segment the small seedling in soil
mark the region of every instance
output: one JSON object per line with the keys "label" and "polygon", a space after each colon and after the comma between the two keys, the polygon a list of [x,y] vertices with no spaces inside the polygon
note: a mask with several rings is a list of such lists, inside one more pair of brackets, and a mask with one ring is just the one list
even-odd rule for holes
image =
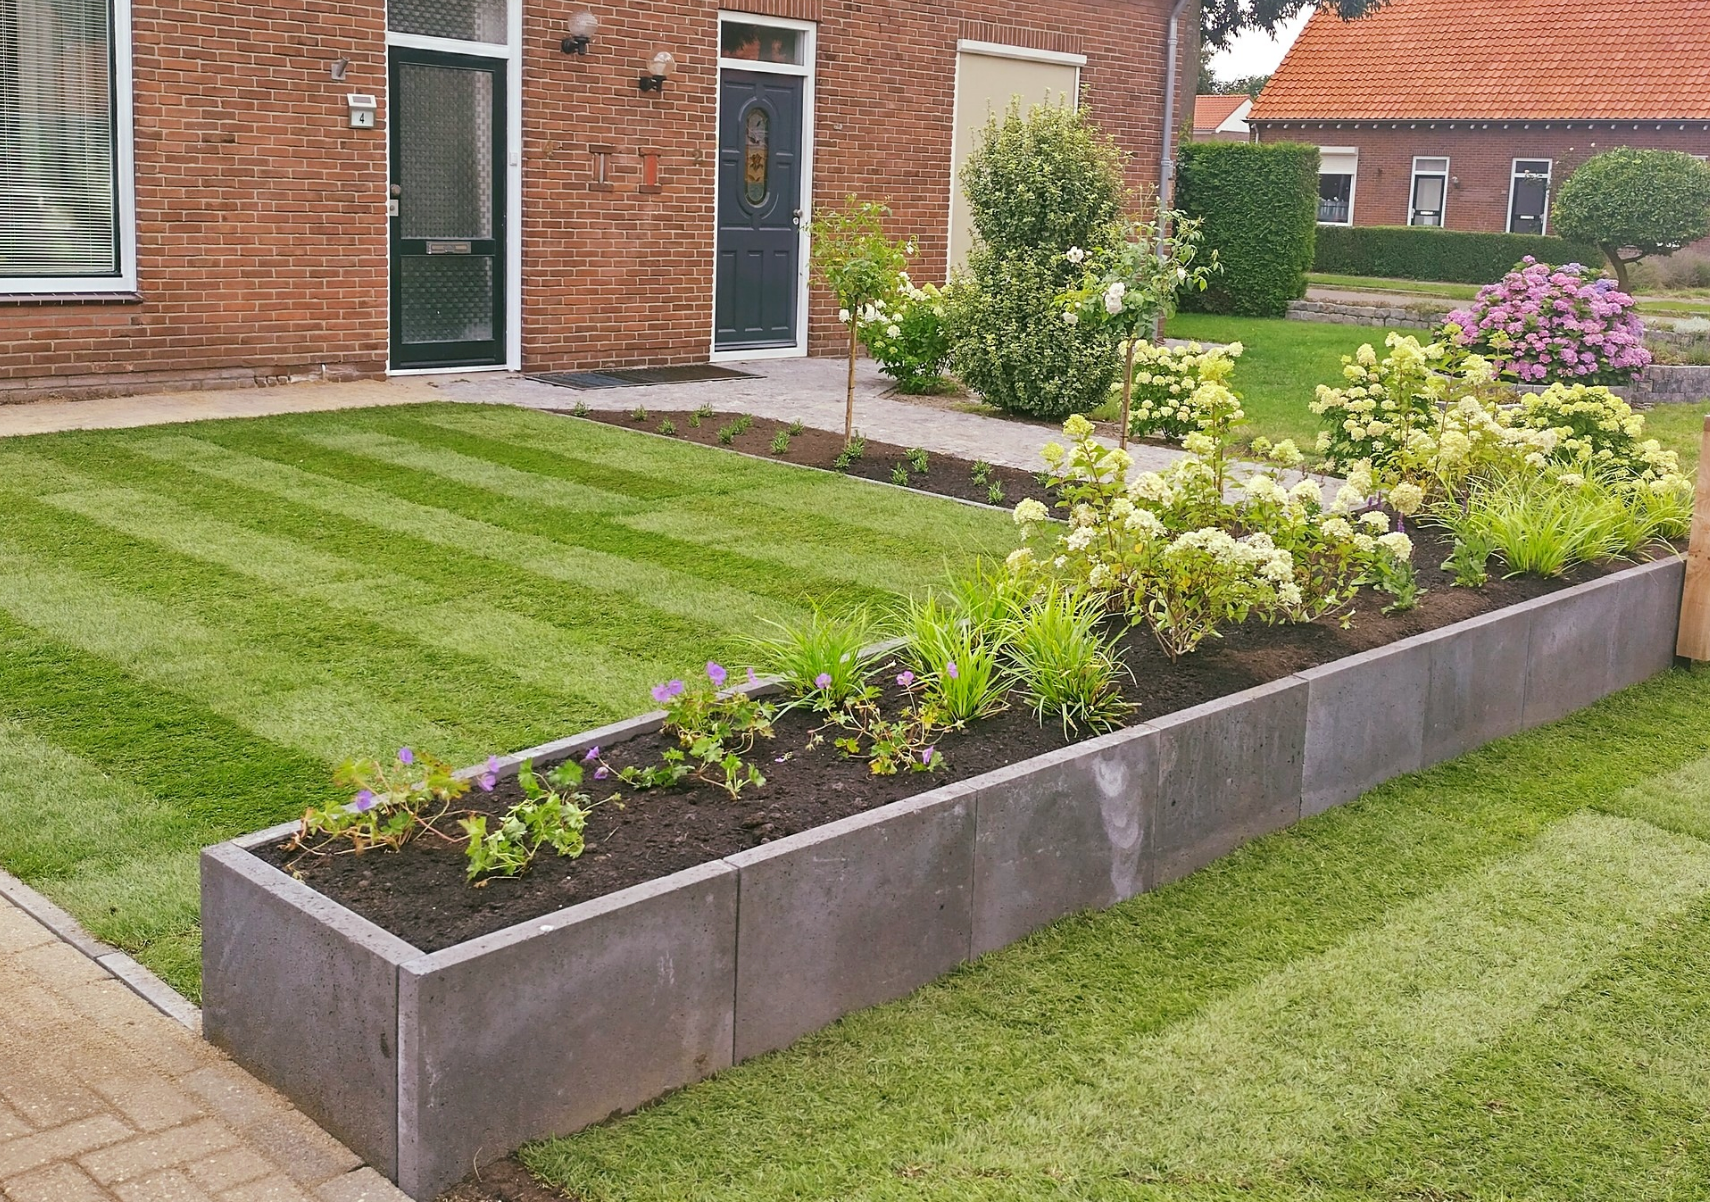
{"label": "small seedling in soil", "polygon": [[987,492],[988,504],[995,505],[1001,504],[1004,499],[1004,490],[1000,482],[996,481],[992,481],[989,486]]}
{"label": "small seedling in soil", "polygon": [[698,410],[691,413],[688,419],[689,425],[693,428],[700,428],[702,421],[702,416]]}
{"label": "small seedling in soil", "polygon": [[992,466],[982,461],[975,461],[972,467],[971,481],[976,485],[983,485],[989,482]]}
{"label": "small seedling in soil", "polygon": [[703,403],[692,412],[692,419],[697,426],[700,420],[706,419],[715,416],[715,410],[709,403]]}
{"label": "small seedling in soil", "polygon": [[642,423],[648,420],[648,412],[645,407],[638,405],[631,413],[632,420],[638,423]]}
{"label": "small seedling in soil", "polygon": [[721,445],[727,446],[731,445],[737,432],[734,424],[728,424],[718,428],[716,432],[717,442]]}
{"label": "small seedling in soil", "polygon": [[771,442],[770,447],[773,454],[782,455],[787,453],[790,445],[790,434],[784,430],[779,430]]}
{"label": "small seedling in soil", "polygon": [[834,470],[841,471],[847,470],[850,465],[861,457],[865,449],[865,440],[857,437],[844,447],[838,454],[833,463]]}
{"label": "small seedling in soil", "polygon": [[1043,470],[1038,472],[1033,473],[1035,479],[1041,487],[1048,488],[1052,486],[1056,479],[1050,470]]}
{"label": "small seedling in soil", "polygon": [[800,435],[804,429],[804,425],[801,421],[797,420],[791,422],[788,428],[788,432],[792,437]]}
{"label": "small seedling in soil", "polygon": [[676,435],[676,426],[669,418],[662,420],[658,428],[658,433],[668,436]]}
{"label": "small seedling in soil", "polygon": [[589,405],[584,401],[578,401],[572,409],[572,415],[580,417],[588,417],[591,411]]}
{"label": "small seedling in soil", "polygon": [[926,449],[919,447],[908,449],[906,456],[910,467],[915,474],[920,475],[926,474],[929,462],[929,455]]}
{"label": "small seedling in soil", "polygon": [[910,478],[908,467],[902,464],[899,464],[893,468],[891,475],[891,483],[898,485],[907,485]]}
{"label": "small seedling in soil", "polygon": [[745,433],[752,428],[754,421],[753,416],[746,414],[741,414],[732,424],[735,434],[740,435]]}

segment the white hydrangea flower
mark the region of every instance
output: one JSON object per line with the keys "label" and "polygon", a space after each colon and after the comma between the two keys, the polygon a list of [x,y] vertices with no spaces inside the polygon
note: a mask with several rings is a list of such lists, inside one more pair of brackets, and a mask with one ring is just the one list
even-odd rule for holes
{"label": "white hydrangea flower", "polygon": [[1089,526],[1081,526],[1071,531],[1064,539],[1064,544],[1070,551],[1077,552],[1084,551],[1091,543],[1095,536],[1095,530]]}
{"label": "white hydrangea flower", "polygon": [[1412,543],[1409,537],[1404,533],[1398,531],[1385,534],[1377,539],[1377,544],[1396,558],[1404,562],[1410,561],[1412,553]]}
{"label": "white hydrangea flower", "polygon": [[1112,574],[1108,566],[1103,564],[1095,564],[1087,574],[1087,585],[1094,589],[1102,589],[1108,587],[1112,580]]}
{"label": "white hydrangea flower", "polygon": [[1130,532],[1149,538],[1157,538],[1167,533],[1167,527],[1152,511],[1145,509],[1135,509],[1124,522],[1124,528]]}
{"label": "white hydrangea flower", "polygon": [[1006,566],[1012,574],[1020,574],[1032,566],[1034,559],[1033,551],[1029,548],[1019,548],[1009,554],[1006,558]]}
{"label": "white hydrangea flower", "polygon": [[1390,527],[1390,519],[1386,513],[1374,510],[1361,515],[1359,519],[1362,525],[1369,529],[1380,533],[1388,531]]}
{"label": "white hydrangea flower", "polygon": [[1013,519],[1017,525],[1025,525],[1044,521],[1048,515],[1048,511],[1041,501],[1029,498],[1023,500],[1016,505],[1013,514]]}
{"label": "white hydrangea flower", "polygon": [[1399,513],[1405,515],[1416,514],[1423,503],[1425,495],[1423,489],[1416,484],[1405,481],[1394,486],[1387,496],[1393,508]]}
{"label": "white hydrangea flower", "polygon": [[1354,533],[1353,526],[1343,517],[1331,517],[1324,520],[1320,525],[1321,532],[1328,538],[1339,541],[1344,541],[1353,537]]}

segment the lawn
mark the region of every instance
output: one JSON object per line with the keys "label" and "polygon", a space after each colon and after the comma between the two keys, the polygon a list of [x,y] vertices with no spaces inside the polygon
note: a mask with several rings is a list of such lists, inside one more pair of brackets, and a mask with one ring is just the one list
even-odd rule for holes
{"label": "lawn", "polygon": [[[1308,273],[1308,281],[1311,286],[1344,290],[1404,294],[1409,297],[1438,298],[1453,302],[1470,301],[1476,297],[1480,287],[1468,284],[1318,273]],[[1710,312],[1710,301],[1704,300],[1704,289],[1683,289],[1640,298],[1634,308],[1643,316],[1703,316]]]}
{"label": "lawn", "polygon": [[332,795],[329,770],[340,759],[411,744],[466,763],[648,709],[647,687],[721,655],[740,663],[738,636],[814,601],[879,600],[942,575],[947,565],[1013,546],[1007,515],[573,420],[509,408],[433,405],[0,440],[0,778],[0,863],[66,907],[99,937],[127,949],[191,997],[198,995],[197,850],[205,844],[284,820]]}
{"label": "lawn", "polygon": [[1519,1200],[1596,1202],[1710,1197],[1710,1073],[1710,675],[1678,671],[1562,722],[1379,789],[1356,803],[1267,838],[1178,883],[1102,914],[1073,917],[891,1005],[857,1014],[787,1050],[738,1067],[624,1120],[525,1150],[530,1167],[587,1202],[872,1202],[1059,1199],[1110,1202]]}

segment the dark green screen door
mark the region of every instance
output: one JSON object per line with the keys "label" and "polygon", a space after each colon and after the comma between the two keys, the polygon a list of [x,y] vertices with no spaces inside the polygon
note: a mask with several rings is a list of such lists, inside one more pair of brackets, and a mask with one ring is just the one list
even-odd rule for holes
{"label": "dark green screen door", "polygon": [[491,365],[504,363],[505,263],[505,63],[492,59],[395,48],[391,52],[390,128],[394,214],[391,218],[391,360],[394,368]]}

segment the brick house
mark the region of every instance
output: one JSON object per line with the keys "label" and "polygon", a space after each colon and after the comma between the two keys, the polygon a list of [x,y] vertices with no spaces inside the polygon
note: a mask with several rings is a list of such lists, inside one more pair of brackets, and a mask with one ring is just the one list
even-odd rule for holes
{"label": "brick house", "polygon": [[1710,157],[1710,19],[1702,0],[1506,0],[1502,3],[1467,3],[1463,0],[1394,0],[1368,17],[1344,23],[1325,11],[1316,11],[1263,90],[1248,118],[1259,141],[1301,141],[1321,146],[1320,222],[1337,224],[1434,225],[1473,231],[1548,233],[1550,199],[1555,188],[1590,156],[1620,146],[1675,150]]}
{"label": "brick house", "polygon": [[808,285],[802,217],[851,193],[891,203],[897,231],[919,236],[919,278],[941,278],[971,236],[952,178],[989,111],[1010,101],[1082,96],[1131,157],[1131,185],[1157,186],[1169,16],[1181,11],[1178,80],[1194,79],[1198,4],[1161,0],[961,0],[876,4],[861,0],[729,0],[548,5],[534,0],[0,0],[0,399],[487,367],[533,370],[793,355],[838,345],[834,312]]}
{"label": "brick house", "polygon": [[1192,135],[1193,141],[1251,141],[1251,130],[1245,119],[1252,109],[1253,101],[1246,95],[1200,94],[1195,97]]}

